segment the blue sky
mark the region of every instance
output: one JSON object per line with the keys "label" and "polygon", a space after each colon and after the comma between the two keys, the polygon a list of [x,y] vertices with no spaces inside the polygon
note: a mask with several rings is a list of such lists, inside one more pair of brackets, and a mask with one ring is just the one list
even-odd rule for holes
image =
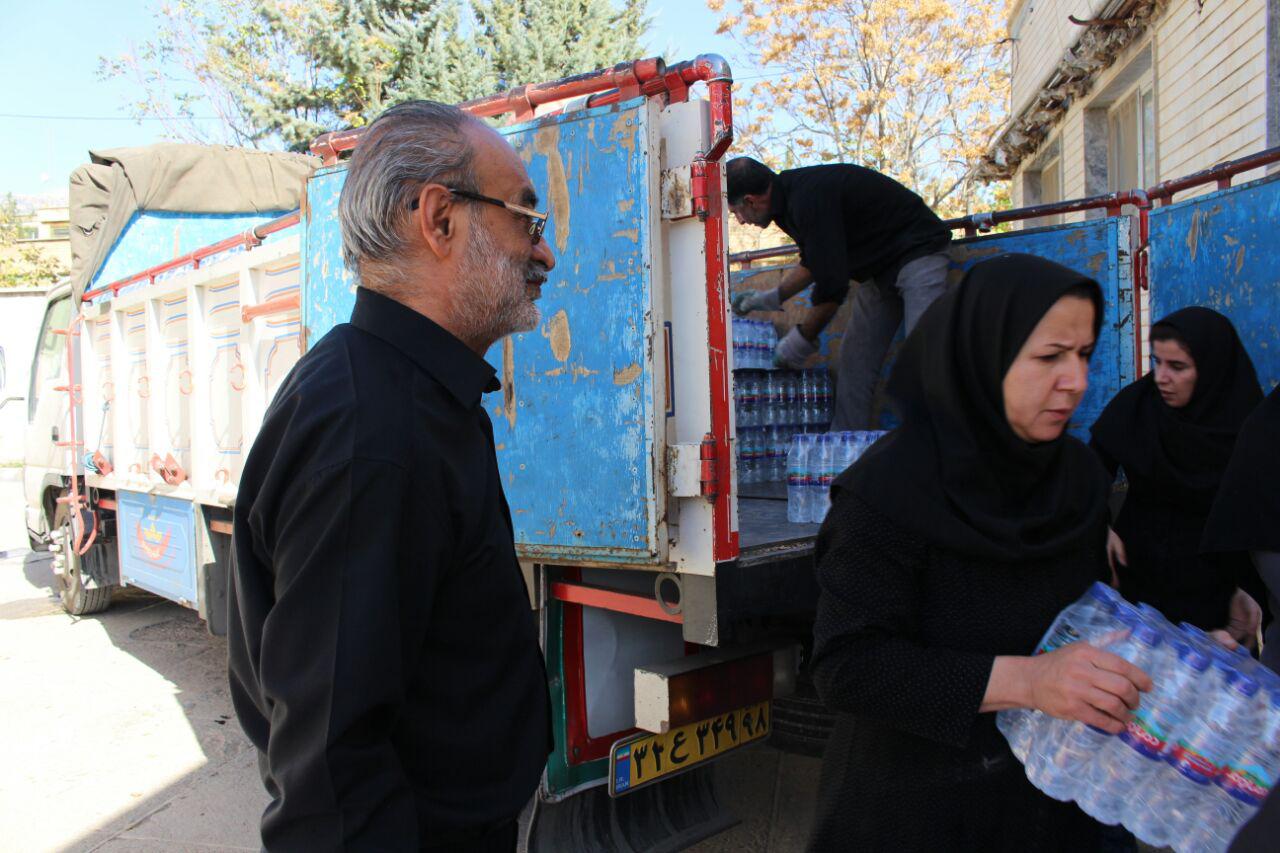
{"label": "blue sky", "polygon": [[[0,134],[6,149],[0,160],[0,194],[33,195],[64,193],[70,170],[87,159],[87,150],[160,142],[162,130],[157,121],[139,123],[127,118],[123,108],[130,99],[130,85],[123,80],[99,81],[96,74],[99,55],[119,55],[147,38],[153,27],[155,2],[124,0],[111,4],[111,14],[86,17],[84,0],[38,0],[5,4],[5,26],[0,29],[0,78],[6,81],[0,103]],[[744,61],[731,39],[716,35],[717,15],[706,8],[705,0],[649,0],[649,13],[654,19],[648,43],[649,53],[684,58],[703,52],[717,52],[727,56],[739,77],[758,72]]]}

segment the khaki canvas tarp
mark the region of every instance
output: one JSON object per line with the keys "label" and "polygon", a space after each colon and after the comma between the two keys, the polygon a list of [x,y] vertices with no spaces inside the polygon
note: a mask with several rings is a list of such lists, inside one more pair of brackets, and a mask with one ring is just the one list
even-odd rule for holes
{"label": "khaki canvas tarp", "polygon": [[71,175],[69,193],[70,240],[73,288],[77,302],[136,211],[143,210],[206,213],[254,213],[296,209],[300,205],[305,180],[321,161],[306,155],[191,144],[167,143],[149,146],[88,152],[92,161],[76,169]]}

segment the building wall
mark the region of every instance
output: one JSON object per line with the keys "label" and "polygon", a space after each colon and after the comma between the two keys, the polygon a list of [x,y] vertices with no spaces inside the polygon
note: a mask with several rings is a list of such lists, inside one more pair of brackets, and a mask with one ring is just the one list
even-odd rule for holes
{"label": "building wall", "polygon": [[1216,163],[1253,153],[1266,147],[1267,53],[1267,12],[1265,0],[1240,0],[1206,3],[1202,9],[1192,0],[1173,2],[1157,26],[1157,86],[1161,180],[1185,175]]}
{"label": "building wall", "polygon": [[[1063,198],[1077,198],[1106,191],[1106,109],[1131,89],[1135,80],[1149,80],[1156,96],[1155,136],[1157,181],[1176,178],[1267,147],[1267,0],[1216,0],[1200,6],[1195,0],[1170,0],[1164,13],[1157,19],[1149,35],[1129,47],[1110,68],[1100,74],[1089,94],[1073,105],[1041,148],[1060,144]],[[1038,7],[1024,29],[1024,55],[1031,44],[1042,44],[1051,55],[1026,71],[1015,65],[1012,83],[1014,95],[1025,103],[1043,82],[1047,70],[1037,70],[1041,64],[1050,69],[1080,32],[1057,7],[1070,5],[1069,0],[1051,0]],[[1040,168],[1036,155],[1025,159],[1015,174],[1011,191],[1015,207],[1040,201],[1027,195],[1028,173]],[[1242,181],[1259,176],[1253,173],[1236,179]]]}
{"label": "building wall", "polygon": [[27,420],[27,397],[29,389],[31,364],[44,312],[46,293],[44,289],[0,289],[0,348],[4,349],[7,375],[5,386],[0,389],[0,400],[13,396],[24,397],[22,401],[11,402],[0,408],[0,464],[16,462],[22,460],[24,436]]}
{"label": "building wall", "polygon": [[1097,16],[1107,4],[1107,0],[1020,0],[1011,5],[1009,20],[1010,37],[1014,40],[1011,55],[1011,106],[1015,116],[1031,100],[1066,51],[1079,37],[1082,28],[1069,22],[1069,15],[1084,20]]}

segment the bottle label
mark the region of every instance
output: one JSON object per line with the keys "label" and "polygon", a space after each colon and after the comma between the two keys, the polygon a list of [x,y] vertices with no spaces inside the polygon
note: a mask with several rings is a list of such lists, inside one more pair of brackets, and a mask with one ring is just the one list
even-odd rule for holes
{"label": "bottle label", "polygon": [[1191,746],[1180,740],[1172,753],[1171,762],[1174,768],[1186,778],[1197,784],[1204,785],[1210,784],[1219,774],[1219,767],[1206,756],[1198,752]]}
{"label": "bottle label", "polygon": [[1274,774],[1270,774],[1262,767],[1255,765],[1247,765],[1238,768],[1227,766],[1216,782],[1224,791],[1237,800],[1252,806],[1260,806],[1267,796],[1275,781]]}
{"label": "bottle label", "polygon": [[816,479],[815,483],[824,489],[829,489],[834,479],[832,474],[828,472],[819,475]]}
{"label": "bottle label", "polygon": [[789,487],[804,487],[806,478],[803,473],[793,472],[789,472],[787,480]]}
{"label": "bottle label", "polygon": [[1035,652],[1035,654],[1043,654],[1065,646],[1080,640],[1081,636],[1074,626],[1064,620],[1060,625],[1054,627]]}
{"label": "bottle label", "polygon": [[1145,713],[1141,709],[1134,716],[1120,735],[1120,739],[1140,754],[1149,759],[1158,759],[1167,748],[1167,735],[1150,715]]}

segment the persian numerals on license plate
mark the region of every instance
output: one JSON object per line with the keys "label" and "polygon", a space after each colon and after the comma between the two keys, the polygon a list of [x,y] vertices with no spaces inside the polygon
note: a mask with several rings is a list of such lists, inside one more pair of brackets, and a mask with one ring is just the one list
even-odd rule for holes
{"label": "persian numerals on license plate", "polygon": [[616,797],[693,768],[735,749],[763,739],[768,735],[772,724],[770,703],[766,701],[705,720],[675,728],[663,734],[642,733],[619,740],[613,745],[610,755],[609,794]]}

